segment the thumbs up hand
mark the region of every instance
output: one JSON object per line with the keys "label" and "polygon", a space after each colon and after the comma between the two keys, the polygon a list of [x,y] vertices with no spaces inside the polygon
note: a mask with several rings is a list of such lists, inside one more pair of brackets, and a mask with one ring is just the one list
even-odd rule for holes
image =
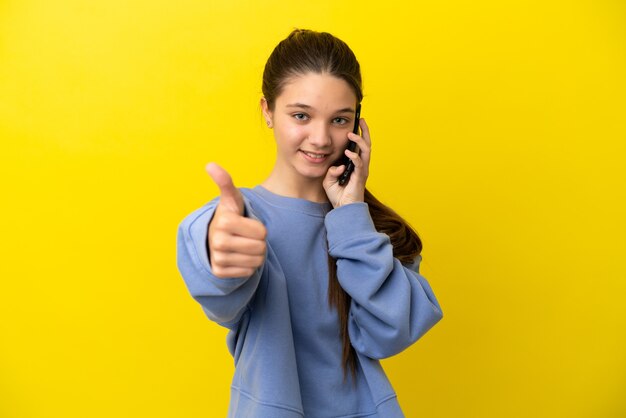
{"label": "thumbs up hand", "polygon": [[220,199],[208,229],[208,246],[212,272],[216,277],[224,278],[246,277],[252,275],[255,270],[263,264],[265,257],[267,232],[265,226],[257,220],[244,217],[244,203],[242,194],[234,185],[231,177],[225,170],[215,163],[208,163],[206,170],[220,190]]}

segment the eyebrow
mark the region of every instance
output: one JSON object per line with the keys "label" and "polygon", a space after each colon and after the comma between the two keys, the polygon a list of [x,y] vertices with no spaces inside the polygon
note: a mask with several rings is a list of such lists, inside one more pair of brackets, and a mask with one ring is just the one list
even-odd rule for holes
{"label": "eyebrow", "polygon": [[[308,109],[313,109],[313,107],[309,105],[301,103],[293,103],[291,104],[287,104],[286,107],[292,107],[305,109],[310,110]],[[336,111],[333,113],[355,113],[354,109],[350,107],[348,107]]]}

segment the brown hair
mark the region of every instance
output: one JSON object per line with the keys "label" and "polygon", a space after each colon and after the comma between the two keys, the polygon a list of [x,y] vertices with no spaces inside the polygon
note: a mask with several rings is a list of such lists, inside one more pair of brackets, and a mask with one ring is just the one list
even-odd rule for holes
{"label": "brown hair", "polygon": [[[360,66],[354,54],[347,44],[329,33],[300,29],[296,29],[275,47],[266,64],[263,75],[262,91],[270,109],[274,109],[275,101],[290,78],[308,73],[329,74],[344,80],[353,88],[359,104],[363,99]],[[376,199],[369,191],[365,188],[365,201],[368,205],[369,211],[377,231],[388,235],[393,247],[393,255],[404,263],[412,263],[422,250],[422,243],[416,232],[395,212]],[[348,370],[355,376],[357,370],[356,355],[350,340],[348,330],[348,322],[351,299],[340,285],[337,276],[336,260],[329,255],[329,283],[328,296],[329,304],[337,309],[340,322],[340,330],[343,348],[342,352],[344,376],[346,378]]]}

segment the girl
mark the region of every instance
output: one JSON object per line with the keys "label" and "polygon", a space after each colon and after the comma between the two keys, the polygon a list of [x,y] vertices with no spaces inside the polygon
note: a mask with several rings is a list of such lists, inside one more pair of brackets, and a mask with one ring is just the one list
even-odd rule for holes
{"label": "girl", "polygon": [[[349,46],[330,34],[296,29],[270,55],[263,74],[261,108],[268,127],[273,130],[278,150],[273,170],[262,184],[252,188],[236,188],[227,172],[215,164],[208,164],[207,171],[220,189],[220,196],[188,216],[180,225],[178,239],[178,266],[192,296],[199,302],[210,319],[229,329],[227,344],[236,366],[231,388],[229,417],[256,418],[403,417],[398,400],[378,360],[405,350],[442,318],[442,311],[427,281],[419,273],[421,240],[403,219],[373,197],[365,188],[371,152],[370,130],[362,118],[359,123],[363,135],[353,134],[356,109],[363,97],[359,64]],[[346,164],[334,165],[345,154],[356,167],[346,184],[338,184]],[[360,154],[346,149],[349,139],[357,143]]]}

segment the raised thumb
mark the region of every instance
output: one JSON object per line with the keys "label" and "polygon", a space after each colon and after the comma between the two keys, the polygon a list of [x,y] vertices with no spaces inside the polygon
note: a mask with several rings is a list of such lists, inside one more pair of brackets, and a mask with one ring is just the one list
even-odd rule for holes
{"label": "raised thumb", "polygon": [[220,200],[219,205],[230,211],[243,215],[244,210],[244,206],[242,194],[234,185],[231,177],[227,171],[215,163],[209,163],[206,167],[206,171],[220,190]]}

